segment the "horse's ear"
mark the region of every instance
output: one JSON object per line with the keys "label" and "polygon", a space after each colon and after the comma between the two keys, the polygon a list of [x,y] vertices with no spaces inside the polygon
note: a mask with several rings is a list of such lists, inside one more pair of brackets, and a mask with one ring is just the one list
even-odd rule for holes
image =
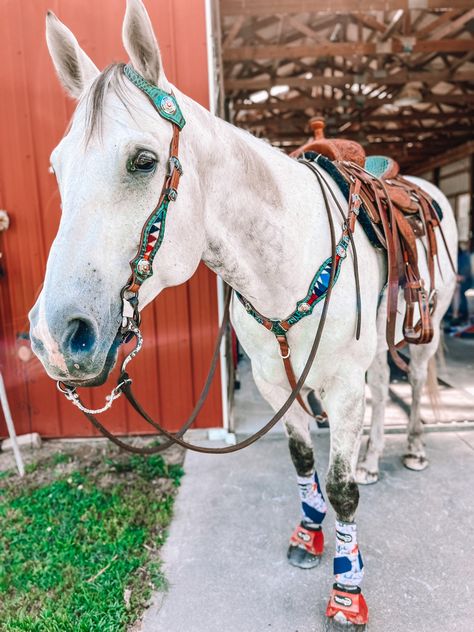
{"label": "horse's ear", "polygon": [[46,19],[46,38],[49,51],[58,76],[63,86],[70,96],[76,98],[80,97],[84,89],[99,73],[99,71],[93,62],[81,48],[72,32],[49,10]]}
{"label": "horse's ear", "polygon": [[124,19],[122,34],[124,47],[127,52],[134,67],[146,80],[155,85],[166,87],[167,81],[163,70],[161,56],[158,45],[149,16],[141,0],[127,0],[126,12]]}

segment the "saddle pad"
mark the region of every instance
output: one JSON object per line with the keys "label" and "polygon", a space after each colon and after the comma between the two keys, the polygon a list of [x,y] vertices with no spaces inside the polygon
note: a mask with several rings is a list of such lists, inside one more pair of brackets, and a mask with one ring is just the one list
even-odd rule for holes
{"label": "saddle pad", "polygon": [[388,157],[380,155],[376,155],[374,156],[369,156],[366,158],[364,167],[366,171],[377,178],[386,179],[394,178],[399,173],[398,164],[392,159]]}
{"label": "saddle pad", "polygon": [[[325,156],[310,151],[303,154],[303,158],[313,162],[321,167],[334,179],[346,199],[349,200],[349,195],[350,187],[334,163]],[[372,245],[376,248],[385,250],[385,246],[381,242],[378,237],[368,213],[363,203],[360,205],[359,222]]]}

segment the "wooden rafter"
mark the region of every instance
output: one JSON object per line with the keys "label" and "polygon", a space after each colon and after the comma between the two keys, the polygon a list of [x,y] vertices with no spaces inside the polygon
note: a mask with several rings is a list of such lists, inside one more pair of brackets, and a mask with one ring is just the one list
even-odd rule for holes
{"label": "wooden rafter", "polygon": [[[474,40],[472,29],[474,10],[471,1],[454,0],[337,0],[238,0],[220,0],[224,48],[222,52],[225,91],[234,122],[285,148],[294,147],[307,138],[309,116],[325,115],[327,133],[367,141],[369,149],[385,149],[399,152],[404,137],[410,145],[409,153],[404,147],[401,157],[404,164],[415,162],[438,148],[456,144],[470,138],[474,114]],[[414,108],[403,106],[407,83],[416,96]]]}
{"label": "wooden rafter", "polygon": [[408,82],[422,82],[430,85],[442,82],[469,83],[474,81],[474,70],[453,72],[448,70],[436,72],[423,71],[419,72],[404,69],[394,74],[383,71],[373,72],[369,71],[363,74],[350,74],[330,76],[314,76],[310,78],[302,77],[285,77],[248,79],[244,80],[232,79],[226,80],[225,85],[228,92],[241,90],[250,92],[267,89],[277,85],[284,85],[294,88],[308,88],[323,84],[331,86],[343,86],[349,83],[388,85],[402,85]]}
{"label": "wooden rafter", "polygon": [[384,11],[424,9],[428,10],[439,9],[469,9],[473,6],[471,0],[364,0],[363,4],[360,0],[318,0],[316,7],[315,0],[221,0],[222,14],[227,15],[243,15],[252,16],[278,14],[294,14],[318,11],[322,13],[362,13]]}
{"label": "wooden rafter", "polygon": [[321,40],[311,45],[283,46],[277,45],[255,46],[246,46],[224,49],[223,54],[224,61],[230,61],[250,59],[263,59],[267,60],[286,59],[313,58],[317,56],[337,56],[348,57],[354,55],[375,55],[423,53],[460,52],[474,52],[474,39],[413,40],[412,38],[405,38],[405,41],[395,39],[385,42],[368,43],[364,42],[333,42],[326,40]]}

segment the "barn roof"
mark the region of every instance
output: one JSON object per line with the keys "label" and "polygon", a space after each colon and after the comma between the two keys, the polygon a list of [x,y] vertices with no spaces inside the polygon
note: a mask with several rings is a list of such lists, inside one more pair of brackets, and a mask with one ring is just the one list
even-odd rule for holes
{"label": "barn roof", "polygon": [[472,126],[474,115],[474,9],[471,0],[220,0],[220,82],[227,118],[289,152],[309,138],[308,119],[313,116],[325,116],[326,135],[350,138],[363,143],[369,153],[387,153],[397,157],[404,169],[416,170],[436,154],[464,146],[472,140]]}

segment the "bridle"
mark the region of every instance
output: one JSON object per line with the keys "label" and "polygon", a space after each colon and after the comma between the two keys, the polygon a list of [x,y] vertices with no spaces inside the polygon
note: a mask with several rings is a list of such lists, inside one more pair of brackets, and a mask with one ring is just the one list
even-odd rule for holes
{"label": "bridle", "polygon": [[[75,388],[58,380],[57,387],[74,405],[78,407],[96,428],[119,447],[133,453],[144,454],[154,454],[162,451],[174,444],[197,452],[222,454],[236,451],[251,445],[270,430],[285,415],[296,399],[303,405],[300,393],[315,359],[324,328],[331,295],[341,259],[340,249],[341,241],[336,243],[334,224],[325,186],[330,191],[329,185],[310,162],[301,160],[316,176],[323,194],[331,235],[331,257],[326,260],[327,288],[321,297],[324,301],[320,319],[310,353],[299,379],[295,378],[290,360],[290,349],[285,335],[277,337],[280,348],[280,352],[291,387],[291,393],[279,411],[257,432],[239,443],[219,448],[212,448],[190,444],[182,438],[195,420],[206,400],[219,359],[220,347],[228,326],[232,289],[226,285],[223,316],[213,353],[210,369],[200,396],[190,416],[177,433],[171,433],[150,417],[138,402],[132,391],[132,380],[125,369],[143,346],[143,339],[140,332],[139,293],[141,285],[153,275],[152,263],[162,243],[169,204],[177,199],[179,182],[183,171],[178,155],[179,145],[179,134],[185,124],[185,120],[174,95],[166,92],[148,82],[130,66],[126,65],[123,70],[127,78],[146,95],[159,115],[172,124],[173,132],[167,166],[167,171],[158,202],[143,226],[137,253],[130,262],[131,276],[120,292],[123,304],[122,314],[123,318],[119,333],[122,343],[136,338],[135,348],[123,359],[117,385],[106,398],[104,407],[93,410],[84,406]],[[140,447],[129,444],[116,437],[97,419],[96,415],[105,412],[123,394],[138,414],[167,439],[158,445],[147,447]],[[350,244],[356,260],[355,246],[352,237],[358,209],[357,205],[350,205],[348,218],[343,217],[345,249]],[[360,306],[360,295],[356,298]]]}
{"label": "bridle", "polygon": [[124,75],[146,95],[159,115],[172,124],[172,136],[167,164],[167,170],[158,202],[142,228],[139,244],[136,254],[130,262],[131,276],[120,292],[122,303],[122,322],[119,333],[122,343],[136,337],[136,347],[126,356],[121,365],[120,375],[124,376],[107,397],[105,406],[94,410],[86,408],[81,402],[76,389],[58,381],[56,387],[83,412],[95,415],[105,412],[122,393],[124,385],[131,383],[131,378],[125,377],[127,364],[139,353],[143,345],[143,339],[140,331],[139,292],[141,286],[153,273],[153,260],[163,241],[167,213],[169,204],[177,199],[179,182],[183,171],[178,155],[179,151],[179,134],[185,124],[185,119],[173,94],[168,93],[150,84],[128,64],[124,66]]}

